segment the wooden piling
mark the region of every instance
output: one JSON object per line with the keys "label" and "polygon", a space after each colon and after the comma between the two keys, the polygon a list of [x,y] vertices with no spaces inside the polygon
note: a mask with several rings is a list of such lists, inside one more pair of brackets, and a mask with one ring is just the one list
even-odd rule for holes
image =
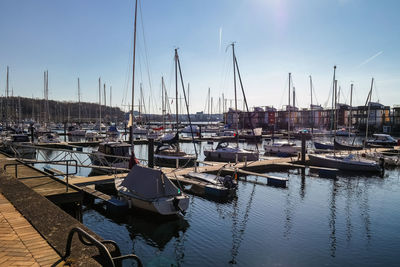
{"label": "wooden piling", "polygon": [[306,158],[306,136],[303,132],[301,135],[301,160],[302,164],[305,164]]}

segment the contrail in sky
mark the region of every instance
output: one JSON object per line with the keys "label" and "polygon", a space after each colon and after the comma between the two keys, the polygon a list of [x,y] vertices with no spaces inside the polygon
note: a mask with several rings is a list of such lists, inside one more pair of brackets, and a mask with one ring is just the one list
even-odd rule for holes
{"label": "contrail in sky", "polygon": [[364,65],[368,63],[383,53],[383,51],[381,51],[379,52],[367,59],[356,67],[357,68],[359,68]]}
{"label": "contrail in sky", "polygon": [[220,27],[219,30],[219,52],[221,52],[222,40],[222,27]]}

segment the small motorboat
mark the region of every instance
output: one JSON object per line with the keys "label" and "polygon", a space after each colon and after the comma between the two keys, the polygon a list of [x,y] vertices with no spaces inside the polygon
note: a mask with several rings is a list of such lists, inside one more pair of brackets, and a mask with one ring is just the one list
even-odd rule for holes
{"label": "small motorboat", "polygon": [[89,157],[93,165],[95,165],[94,169],[98,172],[109,173],[114,172],[119,169],[129,169],[130,152],[129,154],[130,145],[126,143],[122,142],[113,142],[115,141],[107,142],[107,141],[99,144],[99,147],[97,151],[92,151]]}
{"label": "small motorboat", "polygon": [[212,174],[207,173],[189,172],[186,177],[208,184],[203,188],[199,190],[203,191],[205,192],[198,192],[199,189],[195,188],[192,186],[191,190],[195,193],[204,194],[209,196],[220,197],[225,197],[233,194],[237,188],[237,181],[233,179],[233,177],[229,175],[223,177],[223,176]]}
{"label": "small motorboat", "polygon": [[118,192],[118,196],[123,200],[127,201],[129,206],[141,209],[165,216],[170,215],[176,215],[180,213],[184,214],[188,207],[189,203],[189,198],[179,188],[174,185],[162,171],[138,165],[134,165],[128,174],[125,178],[115,178],[115,185]]}

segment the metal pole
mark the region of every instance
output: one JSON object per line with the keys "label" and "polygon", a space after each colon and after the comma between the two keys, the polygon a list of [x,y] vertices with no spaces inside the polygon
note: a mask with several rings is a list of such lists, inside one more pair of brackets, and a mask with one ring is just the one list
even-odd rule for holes
{"label": "metal pole", "polygon": [[148,166],[149,168],[153,168],[154,166],[154,140],[153,138],[149,138],[148,141]]}
{"label": "metal pole", "polygon": [[68,169],[69,165],[69,161],[67,159],[66,164],[66,192],[68,192],[69,186],[69,167]]}

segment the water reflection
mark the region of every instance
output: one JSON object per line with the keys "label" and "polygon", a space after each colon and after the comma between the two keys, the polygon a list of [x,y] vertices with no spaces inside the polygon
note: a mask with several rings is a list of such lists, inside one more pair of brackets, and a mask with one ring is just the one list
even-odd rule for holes
{"label": "water reflection", "polygon": [[133,242],[137,239],[143,239],[147,244],[160,250],[163,250],[164,248],[170,241],[174,237],[179,239],[189,227],[189,223],[184,217],[180,216],[164,218],[159,216],[155,216],[151,214],[138,211],[135,211],[135,214],[131,213],[128,213],[117,215],[107,212],[102,203],[98,204],[94,204],[92,208],[104,216],[110,219],[120,225],[125,225],[125,226],[129,233],[130,238]]}
{"label": "water reflection", "polygon": [[336,236],[336,202],[337,184],[337,180],[333,178],[332,182],[332,186],[330,202],[330,208],[329,206],[330,212],[329,224],[330,230],[330,237],[329,235],[330,243],[330,248],[331,256],[334,257],[336,256],[336,247],[337,243]]}
{"label": "water reflection", "polygon": [[[252,190],[250,194],[249,200],[246,206],[245,205],[245,210],[243,218],[241,222],[239,221],[238,214],[239,210],[238,204],[238,200],[237,198],[233,200],[233,206],[232,227],[232,241],[231,256],[231,260],[228,262],[231,264],[236,264],[236,257],[238,256],[239,250],[245,231],[249,218],[249,214],[252,206],[253,199],[255,195],[256,184],[253,184]],[[257,177],[256,180],[257,182]]]}

